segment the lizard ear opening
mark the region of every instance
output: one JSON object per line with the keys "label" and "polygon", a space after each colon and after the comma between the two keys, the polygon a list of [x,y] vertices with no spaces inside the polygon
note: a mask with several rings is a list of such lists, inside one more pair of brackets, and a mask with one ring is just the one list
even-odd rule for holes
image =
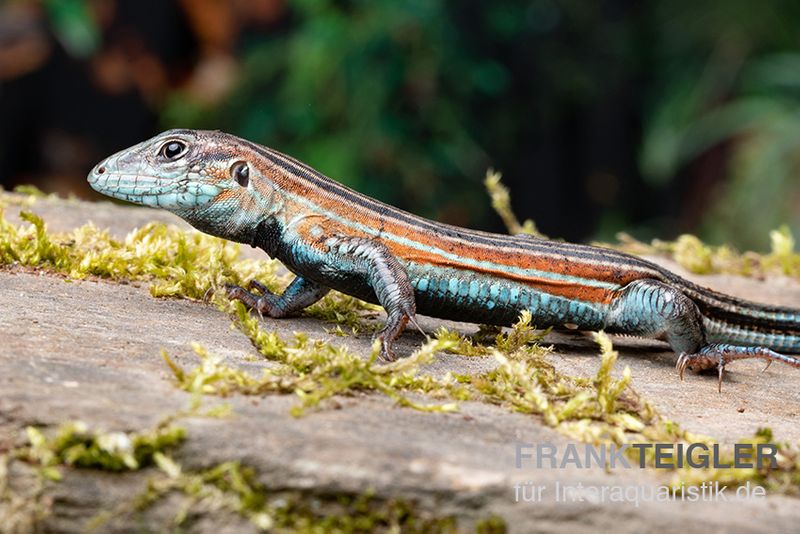
{"label": "lizard ear opening", "polygon": [[231,175],[236,181],[239,185],[243,187],[247,187],[249,183],[249,167],[247,163],[242,161],[234,163],[231,167]]}

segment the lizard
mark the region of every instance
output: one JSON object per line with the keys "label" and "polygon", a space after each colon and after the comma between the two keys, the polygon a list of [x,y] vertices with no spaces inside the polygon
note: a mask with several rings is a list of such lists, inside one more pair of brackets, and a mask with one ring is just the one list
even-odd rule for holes
{"label": "lizard", "polygon": [[387,314],[385,325],[377,334],[382,360],[394,361],[393,343],[409,322],[417,327],[416,314],[467,322],[497,325],[512,325],[524,309],[529,311],[537,327],[559,326],[665,339],[678,357],[676,365],[682,380],[685,369],[717,371],[720,390],[726,364],[750,357],[800,367],[800,345],[800,309],[755,303],[704,288],[652,262],[610,248],[553,241],[528,235],[503,235],[458,227],[420,217],[363,195],[327,177],[288,155],[221,131],[173,129],[121,151],[99,162],[87,176],[91,188],[108,196],[141,205],[169,210],[202,232],[259,248],[282,263],[296,276],[279,296],[254,279],[247,288],[226,285],[227,296],[271,318],[290,316],[315,303],[333,289],[382,306]]}

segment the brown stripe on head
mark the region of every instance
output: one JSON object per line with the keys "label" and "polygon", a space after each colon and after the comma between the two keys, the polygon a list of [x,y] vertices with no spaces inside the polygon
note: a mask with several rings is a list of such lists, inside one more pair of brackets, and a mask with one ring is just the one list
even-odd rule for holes
{"label": "brown stripe on head", "polygon": [[236,198],[241,197],[237,192],[231,189],[223,189],[219,194],[215,196],[214,201],[219,202]]}

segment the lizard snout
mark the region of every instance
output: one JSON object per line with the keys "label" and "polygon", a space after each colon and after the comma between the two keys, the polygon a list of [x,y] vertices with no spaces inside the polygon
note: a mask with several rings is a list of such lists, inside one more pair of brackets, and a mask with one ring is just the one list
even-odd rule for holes
{"label": "lizard snout", "polygon": [[106,175],[108,170],[106,164],[106,160],[103,160],[94,167],[87,177],[87,179],[90,185],[94,185],[101,179]]}

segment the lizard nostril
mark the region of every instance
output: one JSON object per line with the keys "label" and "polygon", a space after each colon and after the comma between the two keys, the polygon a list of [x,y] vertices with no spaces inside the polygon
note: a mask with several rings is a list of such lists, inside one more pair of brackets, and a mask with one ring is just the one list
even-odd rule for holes
{"label": "lizard nostril", "polygon": [[97,174],[101,175],[105,173],[106,172],[106,168],[104,166],[100,166],[97,170]]}

